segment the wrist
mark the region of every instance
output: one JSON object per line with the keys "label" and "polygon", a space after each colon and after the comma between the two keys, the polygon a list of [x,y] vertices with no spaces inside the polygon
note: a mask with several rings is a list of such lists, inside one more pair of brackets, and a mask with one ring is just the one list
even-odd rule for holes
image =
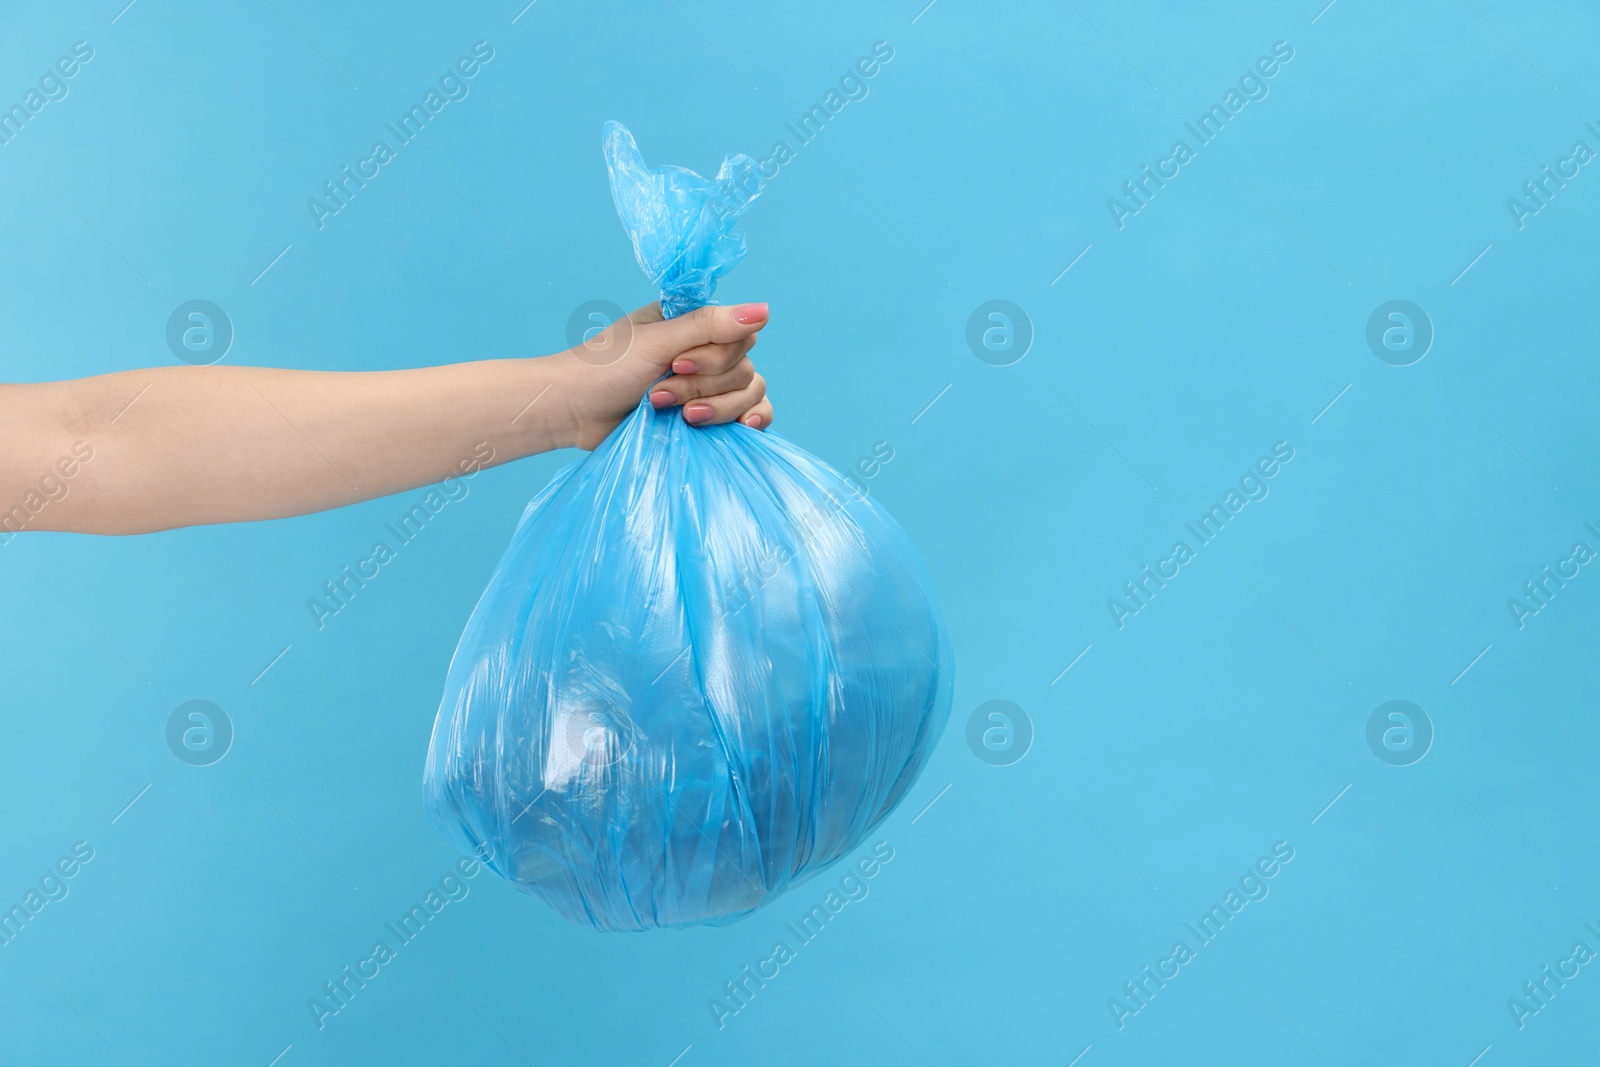
{"label": "wrist", "polygon": [[579,448],[585,437],[588,420],[584,414],[582,369],[571,350],[528,359],[541,383],[538,401],[518,419],[529,428],[541,427],[548,438],[548,448]]}

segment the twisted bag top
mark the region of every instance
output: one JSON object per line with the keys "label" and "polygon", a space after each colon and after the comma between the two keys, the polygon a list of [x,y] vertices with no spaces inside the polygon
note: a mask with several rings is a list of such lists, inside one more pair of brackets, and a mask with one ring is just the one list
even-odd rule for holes
{"label": "twisted bag top", "polygon": [[[923,566],[899,526],[830,468],[781,438],[736,424],[693,429],[674,408],[656,412],[645,399],[592,454],[562,471],[532,500],[458,644],[432,734],[424,781],[429,818],[462,848],[572,921],[607,930],[731,923],[846,855],[896,806],[919,774],[949,717],[952,665],[946,629]],[[763,184],[752,159],[730,155],[713,181],[677,167],[646,169],[631,133],[611,122],[603,135],[615,203],[642,267],[660,288],[664,315],[678,315],[710,301],[718,277],[744,257],[745,241],[732,226]]]}

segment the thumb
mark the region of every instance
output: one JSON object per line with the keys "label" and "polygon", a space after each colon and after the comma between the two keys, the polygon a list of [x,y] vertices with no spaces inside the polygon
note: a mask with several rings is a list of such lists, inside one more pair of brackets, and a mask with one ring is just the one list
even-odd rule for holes
{"label": "thumb", "polygon": [[729,344],[740,341],[759,331],[769,320],[768,306],[765,302],[728,306],[704,306],[686,314],[653,326],[671,352],[667,364],[679,353],[707,344]]}

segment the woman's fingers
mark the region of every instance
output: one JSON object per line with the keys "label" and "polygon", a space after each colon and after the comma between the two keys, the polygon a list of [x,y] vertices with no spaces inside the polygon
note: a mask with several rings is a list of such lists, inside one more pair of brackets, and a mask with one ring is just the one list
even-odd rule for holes
{"label": "woman's fingers", "polygon": [[719,374],[685,373],[669,377],[652,387],[651,396],[652,405],[657,408],[686,404],[690,401],[732,392],[747,386],[756,375],[752,362],[746,357],[729,369]]}
{"label": "woman's fingers", "polygon": [[662,320],[659,304],[649,303],[627,316],[628,325],[647,328],[652,334],[653,348],[675,353],[670,357],[670,376],[652,386],[649,400],[658,409],[681,405],[684,419],[696,427],[737,422],[755,429],[766,429],[773,421],[773,408],[766,396],[765,381],[756,371],[748,355],[768,319],[767,304],[708,306],[671,320]]}
{"label": "woman's fingers", "polygon": [[707,426],[740,421],[753,414],[761,416],[763,427],[771,421],[771,405],[761,408],[766,399],[765,382],[761,375],[754,374],[748,384],[734,390],[696,399],[683,406],[683,418],[694,426]]}
{"label": "woman's fingers", "polygon": [[764,430],[771,425],[773,418],[773,409],[769,398],[763,397],[761,401],[739,418],[739,422],[753,429]]}
{"label": "woman's fingers", "polygon": [[735,367],[757,343],[757,335],[752,335],[731,343],[702,345],[681,353],[671,361],[671,371],[678,375],[719,375]]}

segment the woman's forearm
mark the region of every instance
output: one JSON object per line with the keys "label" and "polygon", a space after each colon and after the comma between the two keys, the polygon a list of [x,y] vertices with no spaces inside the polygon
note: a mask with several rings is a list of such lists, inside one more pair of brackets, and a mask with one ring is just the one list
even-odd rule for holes
{"label": "woman's forearm", "polygon": [[0,530],[17,533],[19,507],[28,529],[127,534],[188,525],[265,519],[316,511],[405,490],[481,467],[576,443],[562,387],[563,358],[554,356],[380,372],[317,372],[254,367],[175,367],[123,372],[73,381],[0,387]]}

